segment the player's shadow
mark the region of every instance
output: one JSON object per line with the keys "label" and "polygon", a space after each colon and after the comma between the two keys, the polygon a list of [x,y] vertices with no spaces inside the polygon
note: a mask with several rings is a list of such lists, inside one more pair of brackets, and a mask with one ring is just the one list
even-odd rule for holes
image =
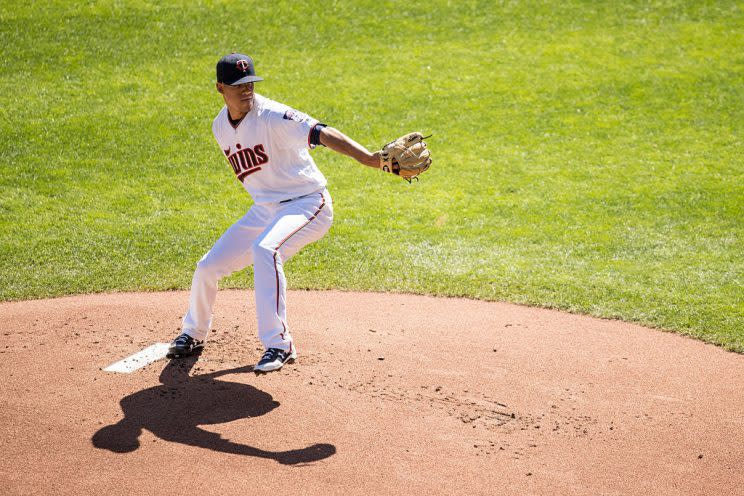
{"label": "player's shadow", "polygon": [[224,439],[218,434],[202,429],[199,425],[216,424],[265,415],[280,405],[271,395],[247,384],[218,380],[218,376],[252,371],[252,366],[247,366],[190,377],[189,372],[198,359],[198,354],[188,358],[170,361],[160,375],[161,385],[143,390],[125,397],[120,403],[125,417],[117,423],[102,428],[93,435],[92,442],[95,447],[119,453],[128,453],[138,449],[140,435],[145,428],[163,440],[204,448],[220,452],[272,459],[280,463],[289,465],[312,462],[332,456],[336,451],[335,445],[327,444],[315,444],[304,448],[285,451],[267,451]]}

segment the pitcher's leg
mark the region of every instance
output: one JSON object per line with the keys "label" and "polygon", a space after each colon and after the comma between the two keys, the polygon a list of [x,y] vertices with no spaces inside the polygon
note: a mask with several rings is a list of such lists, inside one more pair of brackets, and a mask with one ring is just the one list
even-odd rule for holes
{"label": "pitcher's leg", "polygon": [[229,228],[225,232],[197,264],[192,280],[189,308],[183,319],[182,331],[195,339],[201,341],[207,337],[212,321],[212,309],[215,301],[219,280],[224,277],[251,264],[253,260],[252,244],[256,238],[265,227],[266,217],[255,205],[248,213]]}
{"label": "pitcher's leg", "polygon": [[222,276],[227,274],[219,265],[210,260],[210,251],[197,263],[197,267],[193,275],[188,310],[183,319],[182,330],[197,340],[202,341],[206,338],[212,322],[212,309],[215,301],[219,280]]}
{"label": "pitcher's leg", "polygon": [[292,338],[287,324],[286,305],[286,279],[284,274],[283,263],[305,246],[323,237],[328,231],[332,223],[332,204],[326,191],[325,196],[320,193],[295,201],[280,210],[276,218],[256,240],[253,247],[254,261],[254,277],[259,337],[265,349],[276,348],[289,352],[293,351]]}

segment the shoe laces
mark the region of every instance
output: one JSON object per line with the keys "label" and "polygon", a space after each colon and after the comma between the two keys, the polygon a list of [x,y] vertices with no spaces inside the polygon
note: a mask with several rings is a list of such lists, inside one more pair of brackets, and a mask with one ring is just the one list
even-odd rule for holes
{"label": "shoe laces", "polygon": [[191,336],[184,333],[179,336],[175,339],[175,343],[179,345],[187,345],[194,340]]}
{"label": "shoe laces", "polygon": [[273,361],[282,354],[284,353],[284,351],[277,348],[269,348],[263,355],[261,361]]}

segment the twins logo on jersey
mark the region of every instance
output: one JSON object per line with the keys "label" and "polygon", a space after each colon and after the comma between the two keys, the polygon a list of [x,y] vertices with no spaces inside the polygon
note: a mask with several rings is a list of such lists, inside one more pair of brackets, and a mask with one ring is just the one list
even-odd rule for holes
{"label": "twins logo on jersey", "polygon": [[237,152],[230,154],[230,148],[223,150],[239,181],[242,182],[249,175],[261,170],[261,166],[269,162],[269,157],[266,153],[263,144],[259,144],[253,147],[242,148],[241,144],[236,144]]}
{"label": "twins logo on jersey", "polygon": [[284,113],[283,119],[287,120],[291,120],[296,122],[301,123],[307,122],[311,118],[306,114],[293,109],[289,109]]}

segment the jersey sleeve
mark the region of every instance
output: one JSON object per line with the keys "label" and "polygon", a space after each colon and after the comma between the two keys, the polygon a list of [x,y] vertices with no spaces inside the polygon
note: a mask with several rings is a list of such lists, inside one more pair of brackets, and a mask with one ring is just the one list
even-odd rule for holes
{"label": "jersey sleeve", "polygon": [[272,114],[272,132],[279,147],[289,149],[314,148],[315,146],[310,143],[310,134],[313,128],[318,122],[317,120],[304,113],[288,107],[284,107],[275,110]]}

